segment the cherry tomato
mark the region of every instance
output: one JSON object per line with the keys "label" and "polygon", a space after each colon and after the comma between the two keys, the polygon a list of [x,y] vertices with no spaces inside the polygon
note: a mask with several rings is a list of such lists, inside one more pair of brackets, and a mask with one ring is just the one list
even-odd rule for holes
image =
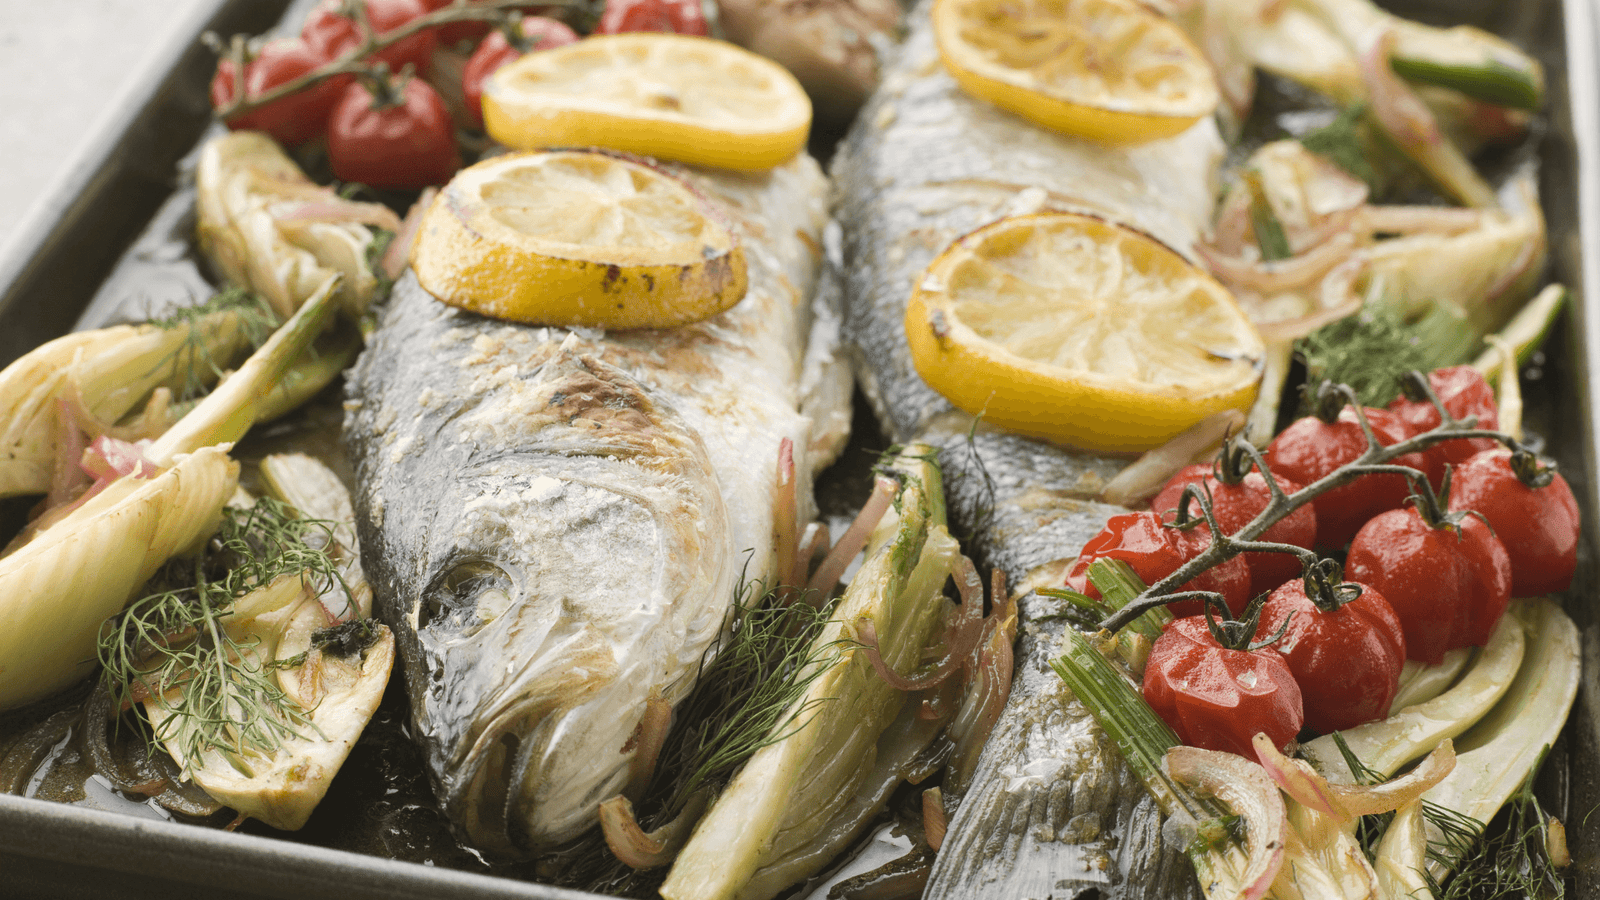
{"label": "cherry tomato", "polygon": [[[1340,408],[1335,394],[1325,392],[1319,402],[1318,415],[1302,418],[1292,423],[1269,444],[1264,455],[1273,473],[1307,486],[1359,457],[1368,447],[1353,405]],[[1366,521],[1382,511],[1401,507],[1411,488],[1406,476],[1395,474],[1371,474],[1318,496],[1312,501],[1318,525],[1317,546],[1333,548],[1343,547]],[[1386,410],[1368,408],[1364,411],[1380,445],[1388,446],[1410,437],[1412,432],[1398,417]],[[1423,470],[1424,459],[1420,453],[1403,455],[1392,463]],[[1323,402],[1333,396],[1333,403]]]}
{"label": "cherry tomato", "polygon": [[1400,619],[1409,658],[1436,665],[1449,650],[1485,644],[1508,604],[1511,592],[1511,562],[1505,548],[1485,523],[1474,516],[1453,514],[1446,520],[1433,499],[1424,497],[1418,507],[1383,512],[1361,528],[1351,545],[1345,573],[1352,580],[1375,588],[1386,598]]}
{"label": "cherry tomato", "polygon": [[1552,468],[1541,466],[1531,452],[1515,454],[1501,446],[1475,455],[1453,472],[1448,505],[1452,511],[1475,511],[1487,519],[1509,555],[1512,573],[1511,591],[1514,596],[1538,596],[1568,588],[1575,570],[1580,524],[1578,505],[1566,480]]}
{"label": "cherry tomato", "polygon": [[[1073,590],[1095,598],[1100,596],[1086,576],[1088,567],[1097,558],[1118,559],[1126,561],[1146,585],[1151,585],[1175,571],[1184,563],[1203,552],[1210,545],[1210,534],[1203,522],[1187,530],[1164,525],[1157,513],[1145,511],[1113,516],[1099,533],[1087,542],[1066,575],[1066,584]],[[1178,589],[1211,591],[1222,594],[1230,610],[1243,610],[1249,600],[1251,579],[1248,565],[1242,557],[1234,557],[1202,573]],[[1204,607],[1199,600],[1184,600],[1168,606],[1175,616],[1197,615]]]}
{"label": "cherry tomato", "polygon": [[[1448,412],[1458,420],[1475,415],[1478,428],[1492,430],[1498,428],[1498,411],[1493,391],[1480,372],[1471,366],[1463,365],[1435,370],[1427,376],[1430,387]],[[1440,485],[1446,465],[1459,466],[1476,453],[1500,446],[1499,442],[1488,438],[1457,438],[1435,445],[1424,452],[1425,470],[1436,487]],[[1417,399],[1413,399],[1408,387],[1408,394],[1391,402],[1387,408],[1398,416],[1417,434],[1436,428],[1442,421],[1438,411],[1421,391],[1416,391]]]}
{"label": "cherry tomato", "polygon": [[375,100],[367,86],[358,82],[350,86],[329,121],[328,148],[333,172],[339,179],[380,188],[415,189],[446,182],[460,166],[461,161],[446,108],[436,91],[421,79],[407,78],[402,81],[391,79],[384,92],[397,95]]}
{"label": "cherry tomato", "polygon": [[1255,733],[1264,732],[1280,749],[1299,733],[1304,718],[1301,690],[1282,655],[1270,646],[1254,650],[1230,649],[1218,641],[1202,615],[1175,620],[1156,641],[1147,660],[1141,689],[1148,704],[1188,745],[1254,757],[1251,742]]}
{"label": "cherry tomato", "polygon": [[[228,127],[235,130],[250,129],[266,132],[281,144],[294,146],[316,138],[325,131],[329,116],[348,83],[348,79],[329,79],[249,113],[227,120]],[[246,96],[255,97],[301,76],[323,64],[327,59],[299,39],[277,39],[265,43],[255,57],[245,63],[244,77]],[[214,108],[221,108],[235,99],[235,64],[225,56],[220,62],[210,87],[210,97]]]}
{"label": "cherry tomato", "polygon": [[[1214,515],[1225,534],[1235,534],[1265,508],[1272,496],[1265,480],[1258,471],[1251,470],[1241,480],[1231,484],[1218,478],[1211,464],[1196,464],[1186,467],[1174,476],[1152,501],[1152,509],[1169,521],[1176,510],[1185,485],[1193,484],[1209,488],[1212,498]],[[1269,591],[1301,574],[1301,563],[1298,557],[1287,553],[1254,552],[1243,554],[1251,573],[1251,594]],[[1309,549],[1315,546],[1317,523],[1313,507],[1307,504],[1292,512],[1260,536],[1259,540],[1288,544]],[[1298,490],[1301,486],[1275,473],[1274,478],[1285,494]],[[1188,510],[1192,518],[1201,516],[1198,506],[1192,501]]]}
{"label": "cherry tomato", "polygon": [[1270,594],[1261,612],[1258,637],[1273,635],[1287,621],[1287,630],[1273,647],[1283,655],[1301,690],[1306,724],[1323,735],[1386,717],[1398,689],[1400,674],[1406,658],[1406,646],[1397,614],[1378,590],[1355,582],[1335,586],[1330,579],[1313,574],[1312,589],[1324,607],[1307,595],[1307,581],[1301,577],[1284,583]]}
{"label": "cherry tomato", "polygon": [[520,30],[524,46],[514,47],[503,30],[495,30],[484,39],[467,63],[462,74],[462,88],[466,103],[466,109],[475,127],[482,129],[483,125],[481,101],[484,83],[492,73],[528,52],[555,48],[577,42],[578,35],[562,22],[545,17],[525,17],[521,23]]}
{"label": "cherry tomato", "polygon": [[[343,54],[360,41],[360,29],[356,22],[340,13],[341,0],[325,0],[309,14],[302,30],[302,37],[309,45],[331,59]],[[396,74],[409,63],[418,74],[428,71],[435,43],[435,35],[424,29],[375,54],[373,58],[385,62]],[[365,9],[369,23],[376,34],[381,36],[398,28],[425,14],[427,10],[420,0],[365,0]]]}
{"label": "cherry tomato", "polygon": [[628,32],[669,32],[704,36],[710,33],[700,0],[606,0],[605,7],[595,31],[596,34],[614,34]]}

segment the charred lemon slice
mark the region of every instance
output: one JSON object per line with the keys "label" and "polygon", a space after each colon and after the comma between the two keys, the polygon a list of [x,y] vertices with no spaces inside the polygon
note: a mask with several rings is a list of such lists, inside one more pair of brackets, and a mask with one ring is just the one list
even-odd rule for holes
{"label": "charred lemon slice", "polygon": [[1100,451],[1139,451],[1160,445],[1210,415],[1229,408],[1248,409],[1256,396],[1264,350],[1260,337],[1224,287],[1175,252],[1139,232],[1080,214],[1047,213],[999,220],[958,240],[933,261],[915,288],[904,319],[914,364],[925,381],[959,408],[990,423],[1027,435]]}
{"label": "charred lemon slice", "polygon": [[968,93],[1057,131],[1107,142],[1137,142],[1175,135],[1213,111],[1220,97],[1210,65],[1177,25],[1131,0],[935,0],[932,14],[940,55],[957,83]]}
{"label": "charred lemon slice", "polygon": [[712,205],[679,180],[645,164],[598,152],[560,150],[495,157],[461,171],[445,187],[425,215],[410,260],[422,287],[441,301],[488,316],[532,324],[626,329],[674,327],[707,318],[737,304],[747,289],[746,259],[736,237]]}
{"label": "charred lemon slice", "polygon": [[632,33],[589,37],[575,44],[527,55],[497,71],[485,86],[483,104],[487,132],[497,141],[518,149],[567,146],[596,146],[711,167],[742,170],[766,170],[787,161],[805,146],[812,114],[811,102],[795,78],[778,64],[721,40],[672,34]]}

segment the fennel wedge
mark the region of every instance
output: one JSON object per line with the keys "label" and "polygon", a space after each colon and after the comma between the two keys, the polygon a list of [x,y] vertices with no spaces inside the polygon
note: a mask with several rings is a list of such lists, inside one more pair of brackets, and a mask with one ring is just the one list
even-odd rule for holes
{"label": "fennel wedge", "polygon": [[906,766],[917,751],[905,754],[898,738],[919,730],[903,712],[906,695],[883,681],[856,640],[860,620],[870,619],[880,637],[879,650],[885,662],[899,673],[915,669],[949,608],[941,590],[960,557],[958,547],[946,530],[942,490],[929,448],[914,446],[903,451],[886,469],[902,481],[893,512],[885,517],[868,544],[866,559],[815,643],[838,648],[793,707],[809,711],[751,758],[701,820],[660,890],[667,900],[770,897],[818,870],[866,825],[898,779],[878,770],[897,758]]}
{"label": "fennel wedge", "polygon": [[[278,499],[265,498],[248,509],[228,509],[222,530],[192,566],[174,563],[177,576],[241,562],[213,581],[202,580],[137,601],[101,638],[101,655],[119,694],[140,693],[155,735],[190,779],[218,802],[278,829],[300,829],[320,801],[382,699],[394,658],[393,633],[370,619],[370,596],[352,552],[339,538],[353,536],[353,508],[333,473],[309,457],[297,455],[263,459],[264,480]],[[319,507],[343,517],[331,519],[303,518]],[[294,510],[282,503],[291,496],[304,505]]]}
{"label": "fennel wedge", "polygon": [[0,709],[15,707],[65,688],[91,672],[101,623],[119,611],[167,560],[212,534],[236,486],[239,469],[227,452],[254,422],[273,385],[314,339],[330,314],[337,277],[330,277],[305,305],[228,379],[156,442],[141,447],[103,436],[84,456],[98,482],[76,500],[45,512],[17,540],[8,556],[0,557],[0,614],[9,625],[0,635]]}

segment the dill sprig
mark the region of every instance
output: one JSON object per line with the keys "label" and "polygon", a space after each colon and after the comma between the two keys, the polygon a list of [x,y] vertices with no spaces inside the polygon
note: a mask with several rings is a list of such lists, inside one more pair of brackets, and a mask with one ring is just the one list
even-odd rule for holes
{"label": "dill sprig", "polygon": [[1459,312],[1441,303],[1428,304],[1418,316],[1408,316],[1394,304],[1376,303],[1349,317],[1330,323],[1296,342],[1294,351],[1306,364],[1308,385],[1327,380],[1350,385],[1362,406],[1382,407],[1399,394],[1399,376],[1412,370],[1427,371],[1468,361],[1477,341]]}
{"label": "dill sprig", "polygon": [[1526,898],[1530,900],[1558,900],[1565,897],[1565,882],[1548,856],[1546,836],[1553,818],[1543,808],[1533,790],[1533,781],[1542,761],[1530,768],[1518,790],[1505,805],[1506,827],[1485,837],[1485,824],[1470,816],[1424,801],[1423,816],[1440,831],[1441,837],[1429,844],[1428,859],[1454,871],[1442,882],[1427,872],[1428,887],[1438,900],[1475,900],[1479,898]]}
{"label": "dill sprig", "polygon": [[170,561],[149,584],[152,591],[103,626],[98,647],[104,678],[119,706],[127,707],[142,692],[169,714],[153,734],[186,767],[199,765],[208,751],[219,750],[234,767],[249,776],[247,756],[272,754],[312,724],[309,715],[280,689],[270,661],[255,659],[256,639],[233,637],[224,622],[242,598],[284,577],[300,578],[310,591],[347,590],[328,551],[333,546],[330,522],[298,518],[286,505],[269,497],[246,509],[227,509],[217,535],[196,555]]}
{"label": "dill sprig", "polygon": [[223,315],[235,316],[245,343],[252,350],[260,347],[281,323],[266,300],[256,293],[237,287],[228,287],[200,304],[175,308],[163,316],[150,318],[150,323],[164,329],[187,328],[187,340],[174,353],[186,361],[179,388],[174,397],[174,402],[183,403],[197,399],[206,393],[209,385],[221,377],[230,361],[216,359],[202,336],[203,321],[213,316]]}
{"label": "dill sprig", "polygon": [[[742,580],[724,637],[703,656],[693,690],[674,710],[673,724],[661,750],[654,775],[635,811],[642,826],[651,831],[679,815],[697,793],[720,791],[744,763],[760,749],[784,739],[806,724],[817,703],[795,705],[811,684],[835,660],[840,648],[816,645],[832,607],[816,608],[800,599],[787,605],[776,602],[776,592]],[[653,897],[668,868],[635,871],[614,858],[597,832],[592,832],[563,854],[557,883],[624,897]]]}

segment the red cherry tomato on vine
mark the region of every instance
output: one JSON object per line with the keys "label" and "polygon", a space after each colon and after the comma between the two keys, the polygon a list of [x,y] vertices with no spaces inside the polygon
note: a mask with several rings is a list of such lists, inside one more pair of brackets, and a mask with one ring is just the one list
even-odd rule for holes
{"label": "red cherry tomato on vine", "polygon": [[[1099,533],[1087,542],[1066,575],[1066,584],[1073,590],[1095,598],[1100,596],[1087,577],[1087,568],[1096,559],[1119,559],[1126,562],[1147,586],[1159,581],[1202,552],[1210,545],[1210,534],[1203,522],[1187,530],[1164,525],[1156,512],[1146,511],[1113,516]],[[1211,591],[1222,594],[1230,610],[1242,610],[1249,601],[1251,577],[1248,565],[1243,558],[1236,556],[1208,570],[1181,586],[1179,590]],[[1185,600],[1168,606],[1175,616],[1199,614],[1204,605],[1198,600]]]}
{"label": "red cherry tomato on vine", "polygon": [[[1170,521],[1186,485],[1193,484],[1209,488],[1212,498],[1214,515],[1225,534],[1233,535],[1264,509],[1271,499],[1271,492],[1261,474],[1253,469],[1234,485],[1217,479],[1212,464],[1195,464],[1180,470],[1152,500],[1152,509]],[[1297,556],[1285,553],[1253,552],[1243,554],[1251,573],[1251,594],[1257,594],[1268,591],[1301,574],[1301,562]],[[1315,546],[1317,524],[1313,507],[1308,504],[1295,510],[1261,535],[1257,540],[1288,544],[1309,549]],[[1285,494],[1299,490],[1301,486],[1275,473],[1274,478]],[[1202,517],[1198,505],[1191,501],[1189,508],[1190,517]]]}
{"label": "red cherry tomato on vine", "polygon": [[674,32],[680,34],[706,36],[710,32],[700,0],[606,0],[605,7],[594,34],[613,34],[629,32]]}
{"label": "red cherry tomato on vine", "polygon": [[[1513,596],[1537,596],[1567,589],[1575,569],[1580,526],[1578,505],[1566,480],[1551,468],[1542,467],[1531,453],[1516,458],[1503,447],[1476,454],[1453,472],[1449,500],[1451,511],[1475,511],[1487,519],[1510,556]],[[1521,467],[1535,486],[1523,482],[1516,471]]]}
{"label": "red cherry tomato on vine", "polygon": [[[1476,416],[1476,428],[1492,430],[1498,429],[1498,410],[1493,391],[1480,372],[1471,366],[1462,365],[1435,370],[1427,376],[1431,388],[1448,412],[1457,419]],[[1440,485],[1446,465],[1459,466],[1476,453],[1501,446],[1497,441],[1487,438],[1459,438],[1438,443],[1424,452],[1425,470],[1436,487]],[[1442,421],[1437,409],[1427,399],[1415,400],[1404,396],[1391,402],[1387,408],[1398,416],[1417,434],[1436,428]]]}
{"label": "red cherry tomato on vine", "polygon": [[[1272,472],[1306,486],[1359,457],[1368,447],[1353,406],[1346,406],[1330,421],[1312,415],[1293,422],[1268,445],[1264,455]],[[1370,474],[1318,496],[1312,501],[1318,525],[1317,545],[1321,547],[1343,547],[1368,520],[1382,511],[1399,508],[1411,491],[1407,477],[1396,474]],[[1411,430],[1388,410],[1366,408],[1366,416],[1381,446],[1389,446],[1411,437]],[[1419,453],[1404,455],[1391,463],[1424,470],[1423,456]]]}
{"label": "red cherry tomato on vine", "polygon": [[365,84],[351,84],[329,121],[328,146],[333,173],[340,179],[379,188],[416,189],[446,182],[461,165],[448,112],[436,91],[421,79],[409,78],[401,85],[392,79],[385,92],[399,94],[377,102]]}
{"label": "red cherry tomato on vine", "polygon": [[463,69],[462,86],[467,112],[475,127],[481,129],[483,125],[481,101],[484,83],[499,68],[519,58],[523,53],[549,49],[576,43],[579,35],[563,23],[546,17],[526,17],[521,21],[520,31],[527,47],[513,47],[504,31],[497,29],[484,38]]}
{"label": "red cherry tomato on vine", "polygon": [[[302,30],[302,37],[309,45],[331,59],[343,54],[360,41],[360,29],[356,22],[340,13],[341,0],[324,0],[308,16]],[[417,74],[428,72],[435,43],[435,35],[424,29],[375,54],[374,58],[387,64],[391,71],[397,73],[409,63]],[[365,0],[365,9],[369,24],[377,35],[382,36],[427,13],[421,0]]]}
{"label": "red cherry tomato on vine", "polygon": [[1511,563],[1506,550],[1484,522],[1471,515],[1461,516],[1454,524],[1430,525],[1416,507],[1382,513],[1364,525],[1352,543],[1345,567],[1348,579],[1377,588],[1400,618],[1408,656],[1426,664],[1437,664],[1450,649],[1485,645],[1508,604],[1511,592]]}
{"label": "red cherry tomato on vine", "polygon": [[[324,132],[330,114],[348,83],[348,79],[330,79],[244,115],[228,119],[227,126],[234,130],[250,129],[264,131],[284,146],[294,146],[316,138]],[[266,43],[243,68],[246,97],[257,97],[272,89],[296,79],[323,64],[327,60],[304,42],[296,39],[277,39]],[[235,64],[225,56],[220,62],[210,87],[212,107],[219,109],[234,100],[236,87]]]}
{"label": "red cherry tomato on vine", "polygon": [[1282,655],[1271,647],[1251,651],[1228,649],[1217,642],[1202,615],[1175,620],[1156,641],[1147,660],[1141,689],[1148,704],[1188,745],[1253,757],[1251,743],[1255,734],[1264,731],[1279,749],[1299,734],[1304,718],[1301,690]]}
{"label": "red cherry tomato on vine", "polygon": [[1261,611],[1258,638],[1274,635],[1287,619],[1289,623],[1283,637],[1272,646],[1284,657],[1301,690],[1306,724],[1323,735],[1386,717],[1398,689],[1399,677],[1407,655],[1400,619],[1379,591],[1371,587],[1352,583],[1340,586],[1339,590],[1359,589],[1359,596],[1327,612],[1307,596],[1304,578],[1297,578],[1281,585],[1271,593]]}

